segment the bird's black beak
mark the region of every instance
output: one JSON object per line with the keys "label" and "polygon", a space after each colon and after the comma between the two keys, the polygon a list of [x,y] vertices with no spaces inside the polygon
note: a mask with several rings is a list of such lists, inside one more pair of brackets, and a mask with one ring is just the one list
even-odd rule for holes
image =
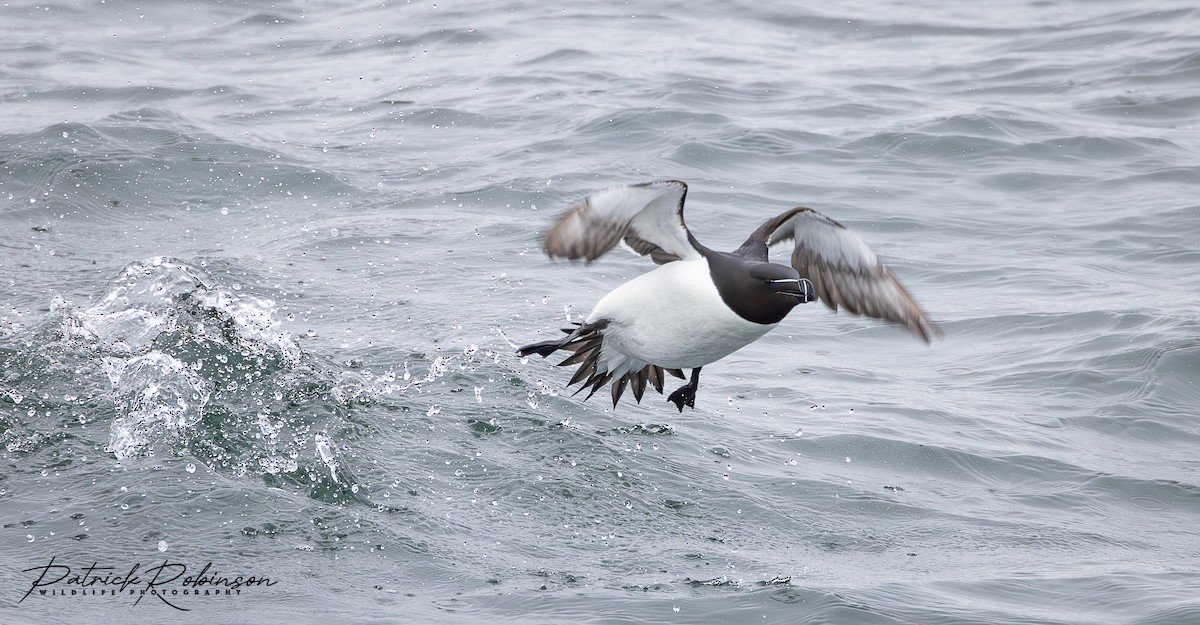
{"label": "bird's black beak", "polygon": [[[808,303],[816,300],[817,298],[814,285],[807,278],[802,278],[795,282],[795,290],[778,291],[780,294],[796,298],[799,303]],[[774,282],[793,282],[790,280],[779,280]]]}

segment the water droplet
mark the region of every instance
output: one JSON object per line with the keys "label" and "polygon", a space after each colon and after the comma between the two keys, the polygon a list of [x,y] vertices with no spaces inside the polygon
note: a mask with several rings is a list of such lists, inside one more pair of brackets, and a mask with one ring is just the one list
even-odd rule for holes
{"label": "water droplet", "polygon": [[190,462],[186,464],[185,469],[188,473],[194,473],[196,470],[196,466],[194,463]]}
{"label": "water droplet", "polygon": [[228,207],[221,207],[220,212],[223,215],[228,215],[229,211]]}
{"label": "water droplet", "polygon": [[164,552],[168,550],[169,544],[164,540],[160,540],[157,545],[159,552]]}
{"label": "water droplet", "polygon": [[849,463],[851,462],[851,458],[850,457],[846,457],[845,460],[845,462]]}
{"label": "water droplet", "polygon": [[330,231],[330,236],[335,237],[339,236],[339,229],[337,228],[332,228]]}
{"label": "water droplet", "polygon": [[35,537],[31,534],[27,534],[26,539],[27,537],[27,541],[31,543],[35,541]]}
{"label": "water droplet", "polygon": [[315,436],[315,444],[320,458],[327,464],[331,463],[335,460],[328,436],[323,433],[317,433]]}
{"label": "water droplet", "polygon": [[802,427],[801,429],[797,429],[797,430],[794,435],[796,437],[800,437],[804,434],[803,433]]}
{"label": "water droplet", "polygon": [[680,612],[680,608],[678,605],[674,605],[672,609],[674,610],[672,611],[676,613]]}

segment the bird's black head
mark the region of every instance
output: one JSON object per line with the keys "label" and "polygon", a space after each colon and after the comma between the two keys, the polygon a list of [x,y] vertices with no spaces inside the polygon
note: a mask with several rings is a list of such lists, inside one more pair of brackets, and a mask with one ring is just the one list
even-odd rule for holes
{"label": "bird's black head", "polygon": [[724,302],[739,316],[755,323],[768,324],[778,323],[798,304],[813,301],[816,296],[812,283],[800,277],[797,271],[789,266],[766,262],[749,261],[732,255],[721,255],[715,259],[712,255],[708,258],[713,279]]}

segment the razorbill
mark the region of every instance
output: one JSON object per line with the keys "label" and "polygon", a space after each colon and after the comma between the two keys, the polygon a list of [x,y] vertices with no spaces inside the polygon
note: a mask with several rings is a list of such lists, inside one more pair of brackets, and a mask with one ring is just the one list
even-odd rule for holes
{"label": "razorbill", "polygon": [[[614,407],[628,386],[639,403],[648,384],[662,394],[665,373],[685,380],[683,369],[691,369],[690,379],[667,398],[682,412],[684,406],[693,407],[701,368],[734,352],[772,330],[795,306],[819,298],[831,309],[902,323],[925,343],[941,333],[897,279],[860,237],[828,217],[806,207],[794,207],[764,222],[735,252],[716,252],[699,243],[686,226],[683,214],[687,185],[679,180],[663,180],[595,192],[568,208],[544,234],[544,248],[549,257],[593,261],[622,242],[637,253],[649,256],[659,267],[629,281],[605,295],[583,321],[563,330],[565,338],[522,346],[518,354],[547,356],[559,350],[575,352],[558,366],[580,365],[568,384],[584,383],[577,392],[589,387],[588,398],[610,381]],[[768,262],[768,246],[794,240],[790,266]]]}

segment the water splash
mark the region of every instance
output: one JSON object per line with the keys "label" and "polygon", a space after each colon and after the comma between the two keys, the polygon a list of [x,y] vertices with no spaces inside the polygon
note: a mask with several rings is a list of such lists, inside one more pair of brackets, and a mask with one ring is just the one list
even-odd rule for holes
{"label": "water splash", "polygon": [[95,346],[108,355],[132,355],[146,353],[164,335],[186,333],[201,341],[235,347],[262,355],[270,355],[292,366],[299,362],[302,352],[294,337],[280,329],[275,302],[269,299],[241,293],[219,285],[201,269],[182,261],[166,257],[156,257],[129,264],[111,281],[109,290],[97,304],[81,311],[61,298],[54,298],[50,310],[63,312],[62,333],[64,337]]}
{"label": "water splash", "polygon": [[[281,330],[274,301],[222,285],[200,268],[175,258],[156,257],[128,264],[111,282],[106,294],[94,305],[83,309],[57,297],[50,308],[62,317],[58,335],[67,343],[99,358],[110,384],[112,401],[117,413],[111,424],[107,450],[120,460],[153,455],[160,448],[178,451],[187,443],[211,402],[220,400],[223,407],[235,396],[254,401],[258,405],[281,404],[284,397],[273,375],[299,367],[304,355],[295,338]],[[268,474],[296,471],[295,449],[285,449],[277,434],[285,425],[264,409],[246,416],[260,422],[259,433],[266,444],[257,449],[259,466]],[[209,458],[229,463],[230,457]]]}
{"label": "water splash", "polygon": [[56,297],[50,306],[52,311],[65,310],[62,331],[64,336],[95,345],[107,353],[130,355],[146,351],[160,334],[176,327],[178,302],[188,294],[209,287],[209,281],[192,266],[164,257],[156,257],[128,264],[110,283],[110,288],[100,302],[84,310],[76,310],[69,302]]}
{"label": "water splash", "polygon": [[[402,375],[397,376],[395,371],[389,371],[379,374],[355,371],[344,371],[339,373],[337,383],[331,393],[340,403],[347,404],[393,394],[402,394],[409,391],[422,392],[424,385],[435,382],[454,370],[466,372],[473,372],[482,364],[499,362],[499,355],[491,349],[480,350],[475,344],[464,349],[461,354],[452,354],[435,357],[430,363],[427,372],[423,375],[414,375],[408,361],[404,362]],[[482,402],[482,385],[476,392],[477,399]]]}
{"label": "water splash", "polygon": [[153,455],[155,442],[175,439],[201,419],[202,410],[211,395],[209,384],[178,359],[160,352],[151,353],[127,359],[109,357],[105,359],[104,366],[113,388],[114,399],[119,416],[112,422],[107,450],[121,460],[142,455]]}

